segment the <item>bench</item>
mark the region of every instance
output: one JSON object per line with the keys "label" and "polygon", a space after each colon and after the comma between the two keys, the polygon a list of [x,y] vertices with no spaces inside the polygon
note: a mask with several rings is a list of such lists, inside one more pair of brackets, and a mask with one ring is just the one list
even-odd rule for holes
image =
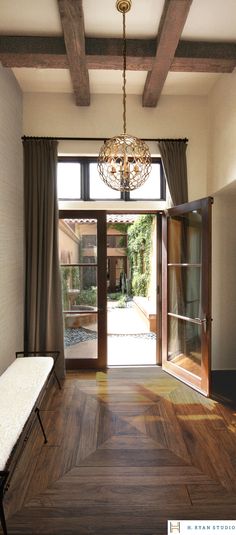
{"label": "bench", "polygon": [[20,455],[28,436],[36,415],[44,438],[44,442],[47,443],[47,439],[40,414],[40,405],[53,374],[57,382],[59,388],[61,388],[60,383],[55,371],[55,364],[59,355],[59,351],[47,352],[42,352],[31,352],[29,353],[17,352],[15,361],[11,364],[0,377],[0,519],[4,535],[7,535],[7,530],[3,504],[4,494],[9,487],[12,476]]}
{"label": "bench", "polygon": [[134,296],[133,298],[133,302],[137,311],[142,319],[146,324],[150,332],[157,333],[157,320],[156,307],[153,302],[150,301],[147,297],[139,296]]}

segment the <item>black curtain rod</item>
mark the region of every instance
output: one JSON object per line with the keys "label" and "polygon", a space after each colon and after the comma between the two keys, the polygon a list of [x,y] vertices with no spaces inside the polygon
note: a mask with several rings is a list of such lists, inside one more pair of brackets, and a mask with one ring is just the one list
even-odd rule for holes
{"label": "black curtain rod", "polygon": [[[33,139],[37,140],[44,139],[62,141],[105,141],[111,138],[102,138],[82,137],[59,137],[61,136],[56,137],[32,136],[22,136],[21,140]],[[160,138],[162,139],[154,138],[147,138],[142,140],[149,142],[168,141],[181,141],[188,142],[187,138],[172,139],[174,138]]]}

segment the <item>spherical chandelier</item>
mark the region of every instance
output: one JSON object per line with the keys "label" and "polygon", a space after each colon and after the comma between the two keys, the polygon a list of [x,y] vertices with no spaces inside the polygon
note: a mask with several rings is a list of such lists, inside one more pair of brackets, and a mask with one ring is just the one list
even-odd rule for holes
{"label": "spherical chandelier", "polygon": [[148,145],[142,140],[126,133],[126,33],[125,14],[131,9],[131,0],[116,0],[116,9],[123,14],[123,107],[123,133],[106,141],[101,148],[98,157],[98,171],[101,178],[105,184],[115,190],[124,192],[133,190],[140,187],[147,179],[151,170],[151,156]]}

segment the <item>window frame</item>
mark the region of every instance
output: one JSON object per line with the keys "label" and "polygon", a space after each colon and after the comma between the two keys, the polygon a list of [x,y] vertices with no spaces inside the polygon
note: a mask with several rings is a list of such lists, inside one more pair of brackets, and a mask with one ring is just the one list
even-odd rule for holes
{"label": "window frame", "polygon": [[106,197],[107,198],[90,198],[90,178],[89,167],[91,163],[97,163],[97,157],[87,156],[58,156],[58,163],[80,163],[80,188],[81,196],[78,198],[58,198],[59,201],[75,201],[98,202],[113,202],[128,201],[133,203],[143,201],[148,201],[152,202],[159,201],[166,201],[166,183],[161,157],[152,157],[152,164],[158,163],[160,166],[160,197],[150,198],[130,198],[130,192],[120,192],[120,198],[115,199]]}

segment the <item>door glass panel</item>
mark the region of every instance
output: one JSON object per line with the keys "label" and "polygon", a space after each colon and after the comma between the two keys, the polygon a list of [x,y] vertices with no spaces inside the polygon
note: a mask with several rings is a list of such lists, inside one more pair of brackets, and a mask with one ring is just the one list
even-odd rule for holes
{"label": "door glass panel", "polygon": [[98,301],[97,290],[98,286],[97,281],[97,221],[94,219],[69,219],[67,220],[60,220],[59,227],[59,251],[61,267],[62,298],[63,304],[65,357],[72,359],[82,359],[86,358],[93,359],[98,357],[98,312],[97,305]]}
{"label": "door glass panel", "polygon": [[201,373],[202,335],[202,325],[190,322],[177,318],[169,316],[168,319],[168,361],[170,361],[177,366],[183,368],[200,377]]}
{"label": "door glass panel", "polygon": [[202,268],[202,215],[200,209],[172,216],[168,220],[168,244],[167,248],[168,258],[167,270],[168,298],[168,320],[167,331],[168,355],[167,359],[177,366],[182,368],[200,377],[201,367],[202,345],[202,325],[201,321],[202,315],[201,290]]}
{"label": "door glass panel", "polygon": [[193,319],[201,317],[201,267],[197,266],[172,266],[174,265],[168,267],[168,311],[174,314],[178,314],[182,316],[186,316]]}
{"label": "door glass panel", "polygon": [[196,210],[176,216],[171,216],[168,221],[168,263],[182,263],[201,264],[202,224],[202,215],[200,210]]}

